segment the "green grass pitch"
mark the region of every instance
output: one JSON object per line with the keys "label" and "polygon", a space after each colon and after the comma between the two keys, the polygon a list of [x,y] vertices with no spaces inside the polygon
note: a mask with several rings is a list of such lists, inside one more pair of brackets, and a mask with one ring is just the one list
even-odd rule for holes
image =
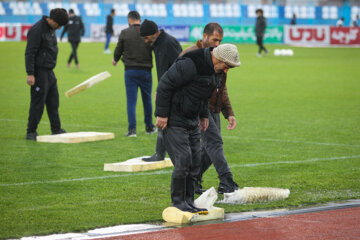
{"label": "green grass pitch", "polygon": [[[156,135],[145,135],[142,104],[140,96],[137,108],[137,138],[126,138],[127,125],[126,102],[122,62],[117,68],[111,65],[112,55],[103,55],[103,43],[82,43],[79,49],[80,69],[66,67],[66,61],[70,51],[70,45],[64,42],[59,44],[58,64],[55,70],[60,96],[60,115],[63,126],[68,132],[81,131],[104,131],[115,132],[115,140],[77,144],[54,144],[25,141],[25,136],[30,96],[30,90],[26,83],[24,57],[25,43],[0,43],[0,238],[8,238],[85,230],[100,227],[131,223],[160,222],[162,210],[170,204],[170,184],[171,168],[143,173],[116,173],[103,171],[104,163],[120,162],[133,157],[152,154],[155,146]],[[233,132],[226,129],[226,120],[222,119],[222,131],[225,153],[236,181],[241,186],[290,188],[291,193],[288,199],[271,203],[240,205],[216,205],[225,208],[226,212],[250,211],[256,209],[287,208],[333,201],[360,198],[360,48],[292,48],[296,54],[292,57],[276,57],[271,54],[266,57],[256,58],[256,45],[238,45],[242,66],[229,71],[227,84],[231,101],[236,115],[238,126]],[[94,75],[106,70],[111,73],[112,77],[95,86],[68,99],[64,95],[65,91]],[[218,186],[217,174],[212,166],[204,177],[204,187]],[[37,132],[42,135],[50,133],[48,118],[45,111]],[[268,45],[270,52],[277,48],[290,48],[285,46]],[[157,84],[155,67],[152,72],[154,77],[153,92]]]}

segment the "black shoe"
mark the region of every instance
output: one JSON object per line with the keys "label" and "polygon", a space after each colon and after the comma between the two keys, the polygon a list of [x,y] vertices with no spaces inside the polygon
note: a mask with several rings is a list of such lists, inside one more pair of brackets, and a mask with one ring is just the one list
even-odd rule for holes
{"label": "black shoe", "polygon": [[234,191],[239,189],[238,185],[237,183],[233,181],[233,177],[231,173],[229,173],[224,176],[220,177],[220,183],[218,189],[218,194],[230,193],[234,192]]}
{"label": "black shoe", "polygon": [[171,204],[171,206],[175,207],[182,211],[187,212],[193,213],[197,213],[200,212],[196,210],[189,205],[186,201],[182,201],[181,203],[173,204]]}
{"label": "black shoe", "polygon": [[203,189],[201,184],[200,183],[201,181],[197,182],[195,182],[195,194],[199,194],[200,195],[206,191],[207,190]]}
{"label": "black shoe", "polygon": [[182,211],[193,213],[194,213],[198,212],[188,204],[185,198],[186,184],[186,179],[184,178],[176,178],[172,177],[171,182],[171,199],[172,203],[171,206],[175,207]]}
{"label": "black shoe", "polygon": [[131,137],[136,137],[136,130],[134,129],[129,129],[128,133],[124,136]]}
{"label": "black shoe", "polygon": [[150,157],[146,157],[142,158],[143,161],[148,162],[155,162],[164,160],[165,157],[162,157],[160,156],[156,153]]}
{"label": "black shoe", "polygon": [[26,134],[26,140],[31,140],[36,141],[37,135],[38,135],[36,131],[35,132],[31,132]]}
{"label": "black shoe", "polygon": [[144,133],[149,134],[150,134],[150,135],[157,132],[157,128],[154,126],[150,126],[152,127],[146,127],[146,132]]}
{"label": "black shoe", "polygon": [[54,135],[66,133],[67,132],[63,129],[61,128],[58,130],[52,131],[52,135]]}

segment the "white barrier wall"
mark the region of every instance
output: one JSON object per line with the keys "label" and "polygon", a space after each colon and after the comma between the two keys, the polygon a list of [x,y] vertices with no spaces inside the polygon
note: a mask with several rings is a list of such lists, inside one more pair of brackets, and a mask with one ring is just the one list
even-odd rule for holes
{"label": "white barrier wall", "polygon": [[304,25],[292,26],[286,25],[284,28],[284,43],[287,44],[313,44],[326,45],[330,44],[330,30],[329,26],[308,26]]}
{"label": "white barrier wall", "polygon": [[284,28],[284,43],[294,45],[349,45],[360,44],[360,27],[337,27],[324,25],[318,26],[301,25],[297,26],[287,25]]}
{"label": "white barrier wall", "polygon": [[0,41],[23,41],[27,39],[27,33],[28,31],[31,27],[31,25],[21,24],[16,24],[0,23]]}

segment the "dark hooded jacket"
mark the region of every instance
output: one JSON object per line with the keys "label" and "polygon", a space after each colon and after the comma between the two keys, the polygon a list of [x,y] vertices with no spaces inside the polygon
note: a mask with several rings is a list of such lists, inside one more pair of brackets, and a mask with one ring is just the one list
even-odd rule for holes
{"label": "dark hooded jacket", "polygon": [[43,16],[41,20],[40,20],[32,26],[28,32],[27,37],[27,44],[25,54],[25,59],[26,71],[28,75],[34,75],[35,67],[39,67],[49,69],[53,69],[56,65],[57,56],[58,52],[57,41],[55,31],[48,23],[46,20],[49,17]]}
{"label": "dark hooded jacket", "polygon": [[140,24],[134,24],[125,29],[121,31],[116,48],[114,52],[114,59],[117,63],[121,57],[126,69],[142,69],[150,71],[152,67],[152,50],[150,44],[145,43],[140,34]]}
{"label": "dark hooded jacket", "polygon": [[84,36],[85,30],[84,25],[80,16],[72,15],[74,16],[69,17],[69,21],[67,25],[65,25],[61,34],[61,37],[59,38],[63,38],[64,35],[67,31],[68,35],[68,41],[71,42],[80,42],[81,38],[81,36]]}
{"label": "dark hooded jacket", "polygon": [[155,115],[161,117],[168,117],[168,127],[175,126],[190,129],[198,126],[199,122],[199,118],[208,118],[209,111],[208,106],[208,100],[215,88],[219,86],[221,75],[215,74],[214,68],[211,57],[212,48],[205,48],[192,51],[178,58],[168,71],[164,74],[159,83],[157,90],[156,106]]}
{"label": "dark hooded jacket", "polygon": [[266,25],[266,21],[265,17],[261,16],[259,17],[258,17],[256,21],[255,32],[256,36],[263,37],[265,33]]}
{"label": "dark hooded jacket", "polygon": [[[223,73],[221,77],[221,87],[218,89],[214,90],[212,95],[209,101],[209,108],[212,113],[218,113],[222,112],[223,116],[227,119],[230,116],[234,116],[233,108],[232,108],[228,94],[227,88],[226,86],[227,74]],[[196,45],[190,47],[186,49],[180,54],[181,56],[189,52],[200,48],[204,48],[204,47],[201,40],[198,40],[196,44]]]}
{"label": "dark hooded jacket", "polygon": [[172,36],[168,34],[163,30],[160,30],[160,34],[155,41],[152,46],[154,50],[157,71],[158,81],[160,81],[160,80],[163,75],[170,67],[174,62],[175,60],[179,55],[182,50],[181,46],[177,39]]}

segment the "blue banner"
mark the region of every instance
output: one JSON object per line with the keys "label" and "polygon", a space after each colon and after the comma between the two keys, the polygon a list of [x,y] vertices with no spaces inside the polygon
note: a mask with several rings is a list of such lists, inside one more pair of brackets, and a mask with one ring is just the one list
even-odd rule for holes
{"label": "blue banner", "polygon": [[164,29],[165,31],[166,32],[174,37],[179,41],[184,42],[188,42],[189,40],[190,26],[188,25],[176,25],[172,26],[166,25],[160,25],[159,27],[160,29]]}

